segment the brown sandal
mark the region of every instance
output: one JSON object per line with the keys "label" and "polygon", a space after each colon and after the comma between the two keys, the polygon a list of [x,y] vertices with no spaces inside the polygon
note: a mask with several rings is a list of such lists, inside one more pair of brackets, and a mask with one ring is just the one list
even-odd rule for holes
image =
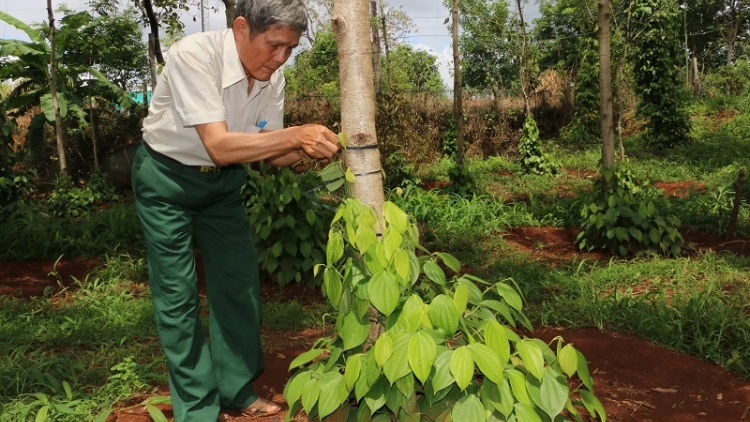
{"label": "brown sandal", "polygon": [[271,415],[279,413],[283,409],[279,405],[270,401],[260,398],[257,399],[257,400],[247,407],[241,411],[243,414],[250,415]]}

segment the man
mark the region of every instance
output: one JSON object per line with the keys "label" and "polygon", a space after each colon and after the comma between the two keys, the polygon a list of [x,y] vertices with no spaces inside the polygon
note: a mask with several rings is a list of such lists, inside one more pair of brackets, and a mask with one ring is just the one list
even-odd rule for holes
{"label": "man", "polygon": [[[281,68],[307,27],[307,15],[301,0],[237,0],[234,28],[190,35],[170,48],[168,58],[143,125],[143,146],[139,148],[133,163],[132,181],[136,205],[146,239],[150,282],[158,330],[167,361],[174,417],[177,422],[210,422],[218,420],[221,408],[257,414],[269,414],[281,411],[278,405],[258,397],[250,383],[261,371],[259,274],[256,253],[240,191],[247,175],[240,164],[264,160],[275,165],[290,165],[303,158],[328,159],[340,149],[335,134],[320,124],[283,128],[284,77]],[[202,249],[210,314],[209,330],[210,342],[206,341],[200,318],[193,241]]]}

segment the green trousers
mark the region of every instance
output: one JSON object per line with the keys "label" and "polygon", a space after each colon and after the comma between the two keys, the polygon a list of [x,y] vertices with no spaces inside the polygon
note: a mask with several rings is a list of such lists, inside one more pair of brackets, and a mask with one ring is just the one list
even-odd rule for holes
{"label": "green trousers", "polygon": [[[233,410],[244,408],[258,398],[250,383],[262,370],[262,353],[260,339],[260,301],[257,256],[240,190],[247,174],[240,165],[217,172],[203,173],[141,146],[138,150],[133,161],[132,182],[136,206],[146,241],[150,283],[158,331],[167,362],[174,418],[178,422],[212,422],[217,420],[221,408]],[[199,302],[194,254],[194,239],[200,249],[204,263],[210,317],[208,342],[199,315]]]}

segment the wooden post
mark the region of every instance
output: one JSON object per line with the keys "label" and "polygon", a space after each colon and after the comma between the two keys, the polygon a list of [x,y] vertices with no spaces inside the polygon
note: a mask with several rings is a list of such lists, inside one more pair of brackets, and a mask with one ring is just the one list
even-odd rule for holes
{"label": "wooden post", "polygon": [[735,197],[734,202],[734,206],[731,214],[726,237],[727,241],[734,240],[735,236],[736,226],[742,198],[742,188],[744,183],[744,179],[745,173],[743,168],[739,172],[738,179],[735,185],[736,189]]}

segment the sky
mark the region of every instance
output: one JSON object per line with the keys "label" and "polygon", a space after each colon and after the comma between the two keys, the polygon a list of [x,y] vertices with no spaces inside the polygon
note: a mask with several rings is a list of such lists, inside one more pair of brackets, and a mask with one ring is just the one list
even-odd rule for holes
{"label": "sky", "polygon": [[[443,23],[449,15],[449,11],[444,7],[441,0],[388,0],[388,4],[393,7],[402,6],[405,11],[413,20],[417,28],[413,33],[407,35],[406,41],[415,47],[429,52],[438,57],[440,74],[447,88],[452,86],[452,42],[449,28]],[[0,10],[26,23],[41,22],[47,20],[47,0],[0,0]],[[206,8],[205,15],[206,19],[205,30],[211,30],[221,29],[225,27],[225,20],[220,0],[205,0]],[[197,6],[188,13],[182,21],[185,25],[185,35],[202,31],[200,20],[200,10]],[[0,36],[4,39],[15,39],[28,40],[26,34],[12,26],[0,20]],[[86,10],[87,0],[69,0],[63,1],[53,0],[53,7],[57,8],[60,4],[65,3],[71,10]],[[208,6],[219,6],[220,13],[208,12]],[[192,22],[194,16],[197,22]],[[534,8],[527,5],[526,8]]]}

